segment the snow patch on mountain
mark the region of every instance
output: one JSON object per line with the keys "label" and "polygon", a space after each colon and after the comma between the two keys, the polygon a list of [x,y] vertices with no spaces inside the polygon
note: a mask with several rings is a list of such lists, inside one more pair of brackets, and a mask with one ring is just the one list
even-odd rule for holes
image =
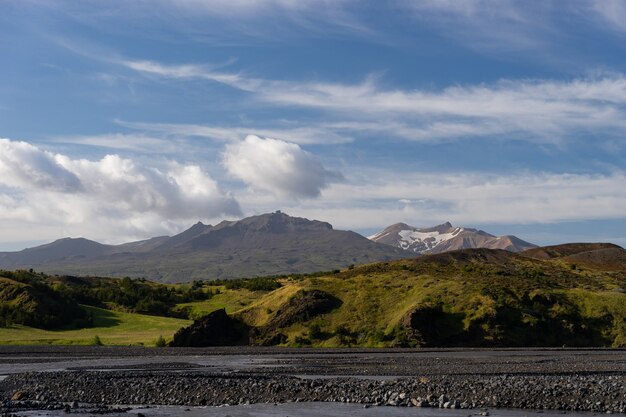
{"label": "snow patch on mountain", "polygon": [[427,248],[424,252],[432,249],[442,243],[455,237],[465,229],[457,227],[452,232],[442,233],[438,231],[426,232],[408,229],[399,231],[398,234],[400,238],[398,242],[401,248],[406,250],[415,245],[416,242],[422,242]]}

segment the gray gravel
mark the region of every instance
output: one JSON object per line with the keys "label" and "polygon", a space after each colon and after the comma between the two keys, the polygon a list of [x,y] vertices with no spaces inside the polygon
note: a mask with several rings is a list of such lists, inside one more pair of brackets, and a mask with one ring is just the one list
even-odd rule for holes
{"label": "gray gravel", "polygon": [[69,409],[80,402],[105,411],[122,404],[181,405],[213,405],[302,401],[345,402],[372,405],[465,408],[499,408],[542,409],[626,413],[626,351],[617,349],[503,349],[357,350],[208,348],[204,349],[163,349],[96,347],[0,347],[0,374],[8,375],[0,384],[0,414],[22,409]]}
{"label": "gray gravel", "polygon": [[[119,371],[68,371],[62,372],[15,374],[0,382],[0,388],[4,394],[3,407],[8,408],[19,406],[48,408],[62,403],[119,404],[208,405],[287,402],[298,401],[346,402],[376,405],[458,408],[500,407],[625,413],[626,409],[626,377],[623,373],[610,375],[577,374],[561,375],[455,375],[445,376],[439,375],[381,381],[353,378],[303,379],[285,376],[267,376],[211,375],[204,373],[186,373]],[[9,397],[19,397],[19,401],[10,402]]]}

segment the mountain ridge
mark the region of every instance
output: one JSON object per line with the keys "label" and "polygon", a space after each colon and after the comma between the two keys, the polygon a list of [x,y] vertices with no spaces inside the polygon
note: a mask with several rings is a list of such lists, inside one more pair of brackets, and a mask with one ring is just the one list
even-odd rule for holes
{"label": "mountain ridge", "polygon": [[[35,268],[43,272],[63,274],[143,277],[165,282],[179,282],[199,279],[232,278],[291,273],[305,273],[344,268],[351,264],[356,264],[405,258],[407,254],[398,249],[373,242],[355,232],[336,230],[327,222],[296,217],[277,211],[233,221],[223,221],[214,226],[199,222],[179,234],[169,237],[160,237],[118,245],[104,245],[83,238],[73,239],[66,238],[44,245],[18,252],[0,252],[0,268]],[[75,248],[81,244],[90,250]]]}

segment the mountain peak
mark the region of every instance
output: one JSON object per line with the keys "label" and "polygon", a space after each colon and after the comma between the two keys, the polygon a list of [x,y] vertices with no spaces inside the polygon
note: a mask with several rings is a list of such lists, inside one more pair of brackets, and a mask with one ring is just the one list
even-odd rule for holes
{"label": "mountain peak", "polygon": [[408,251],[420,254],[448,252],[454,250],[470,248],[480,248],[503,249],[513,252],[517,252],[536,246],[512,236],[507,236],[500,238],[479,230],[461,227],[454,227],[449,221],[436,226],[427,228],[417,228],[401,223],[395,224],[374,235],[369,237],[373,241],[401,248]]}
{"label": "mountain peak", "polygon": [[[275,212],[262,214],[246,218],[230,224],[237,224],[241,227],[245,227],[251,229],[261,231],[266,231],[274,233],[283,233],[289,231],[306,230],[314,229],[333,230],[332,225],[326,222],[291,216],[279,210]],[[225,223],[225,227],[231,225]]]}

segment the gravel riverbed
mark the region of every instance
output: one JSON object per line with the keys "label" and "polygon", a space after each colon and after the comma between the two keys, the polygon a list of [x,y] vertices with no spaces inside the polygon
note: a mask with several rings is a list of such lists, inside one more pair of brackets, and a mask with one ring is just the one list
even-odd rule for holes
{"label": "gravel riverbed", "polygon": [[560,375],[438,375],[388,380],[377,380],[354,378],[311,378],[303,379],[289,376],[211,375],[204,373],[113,371],[68,371],[64,372],[29,373],[11,375],[0,383],[0,388],[4,394],[3,407],[61,407],[70,403],[113,404],[212,405],[262,403],[277,403],[297,401],[345,402],[369,405],[407,406],[450,408],[514,408],[625,413],[626,409],[626,376],[620,373],[609,375],[578,374]]}
{"label": "gravel riverbed", "polygon": [[269,403],[312,402],[358,404],[363,407],[380,406],[433,407],[448,409],[474,409],[474,414],[485,408],[505,408],[626,413],[626,350],[550,349],[513,349],[351,350],[240,349],[222,348],[192,349],[170,349],[74,347],[0,347],[0,414],[29,409],[83,410],[87,407],[106,412],[123,404],[144,405],[210,406]]}

